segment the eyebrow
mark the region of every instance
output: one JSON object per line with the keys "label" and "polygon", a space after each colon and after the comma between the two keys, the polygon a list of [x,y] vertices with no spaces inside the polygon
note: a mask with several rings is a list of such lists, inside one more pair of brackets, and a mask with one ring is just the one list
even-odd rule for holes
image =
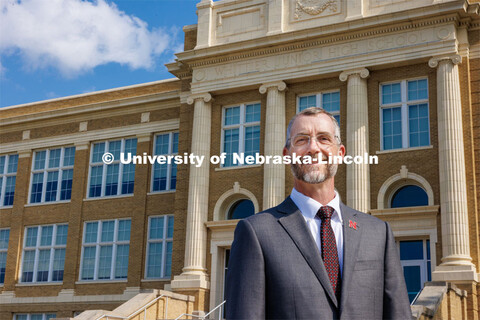
{"label": "eyebrow", "polygon": [[[317,132],[316,135],[326,134],[328,135],[335,136],[335,135],[325,131],[320,131],[322,132]],[[310,136],[310,134],[303,132],[301,132],[295,135],[296,136],[303,135]]]}

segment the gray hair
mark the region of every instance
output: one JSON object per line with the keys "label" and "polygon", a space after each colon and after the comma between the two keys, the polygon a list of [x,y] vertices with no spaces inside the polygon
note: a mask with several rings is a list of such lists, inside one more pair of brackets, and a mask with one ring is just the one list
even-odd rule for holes
{"label": "gray hair", "polygon": [[335,137],[337,140],[339,146],[341,144],[340,131],[340,127],[337,121],[333,115],[322,108],[318,107],[311,107],[303,110],[295,115],[290,121],[287,128],[287,133],[285,146],[288,150],[291,146],[290,142],[291,136],[290,138],[291,130],[293,124],[297,118],[297,117],[302,116],[315,116],[320,114],[324,114],[328,116],[332,121],[334,125],[335,129]]}

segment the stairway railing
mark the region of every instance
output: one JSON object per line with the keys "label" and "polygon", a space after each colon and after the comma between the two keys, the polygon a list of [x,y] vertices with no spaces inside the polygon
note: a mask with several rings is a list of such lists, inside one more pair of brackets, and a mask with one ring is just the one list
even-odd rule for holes
{"label": "stairway railing", "polygon": [[[175,319],[175,320],[179,320],[181,317],[186,316],[195,317],[201,320],[205,320],[208,316],[214,312],[219,308],[223,306],[224,303],[225,305],[226,300],[225,300],[220,304],[218,305],[213,309],[205,315],[202,316],[185,313],[182,314],[176,318]],[[219,316],[219,320],[221,319],[221,315],[222,313],[220,311]]]}
{"label": "stairway railing", "polygon": [[[94,320],[99,320],[103,318],[105,316],[106,320],[113,319],[118,319],[127,320],[143,311],[144,311],[144,315],[143,319],[146,320],[146,316],[147,308],[149,307],[156,302],[161,298],[165,296],[166,295],[162,294],[144,306],[141,307],[126,317],[112,315],[104,314]],[[166,297],[164,315],[165,313],[165,319],[167,318],[168,306],[168,297],[167,295]]]}

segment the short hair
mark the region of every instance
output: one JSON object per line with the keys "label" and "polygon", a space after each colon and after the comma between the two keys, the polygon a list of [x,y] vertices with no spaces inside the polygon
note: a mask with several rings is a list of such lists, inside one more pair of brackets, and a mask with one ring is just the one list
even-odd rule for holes
{"label": "short hair", "polygon": [[340,128],[338,123],[334,116],[330,113],[322,108],[318,107],[311,107],[303,110],[295,115],[290,121],[287,128],[287,131],[285,147],[289,149],[291,145],[290,142],[291,136],[290,138],[291,130],[293,124],[297,118],[297,117],[302,116],[315,116],[320,114],[324,114],[328,116],[332,121],[334,125],[335,129],[335,137],[337,140],[339,146],[341,143],[340,132]]}

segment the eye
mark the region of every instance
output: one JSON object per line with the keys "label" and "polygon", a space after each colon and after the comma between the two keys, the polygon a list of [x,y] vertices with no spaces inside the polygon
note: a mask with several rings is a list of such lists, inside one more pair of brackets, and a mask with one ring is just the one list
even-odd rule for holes
{"label": "eye", "polygon": [[303,137],[304,136],[300,137],[297,137],[294,142],[295,142],[296,145],[302,145],[307,144],[309,139],[308,137]]}

